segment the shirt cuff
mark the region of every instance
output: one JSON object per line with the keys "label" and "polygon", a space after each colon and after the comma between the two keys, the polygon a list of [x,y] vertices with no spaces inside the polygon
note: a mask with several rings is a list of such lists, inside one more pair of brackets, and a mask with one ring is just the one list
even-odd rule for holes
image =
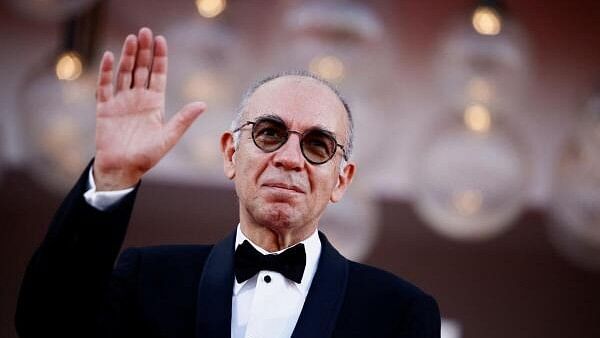
{"label": "shirt cuff", "polygon": [[120,190],[110,191],[96,191],[96,187],[95,182],[93,176],[93,166],[91,166],[89,170],[88,179],[88,190],[84,194],[84,198],[89,205],[101,211],[105,211],[119,203],[119,201],[134,190],[135,187],[132,187]]}

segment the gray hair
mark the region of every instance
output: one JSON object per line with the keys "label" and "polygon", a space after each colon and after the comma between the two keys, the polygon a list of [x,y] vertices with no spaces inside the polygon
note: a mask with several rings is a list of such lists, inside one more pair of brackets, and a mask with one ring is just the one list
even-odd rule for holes
{"label": "gray hair", "polygon": [[[347,143],[344,147],[345,153],[347,158],[350,159],[352,154],[354,137],[354,124],[351,112],[349,106],[344,98],[335,86],[331,83],[315,74],[305,70],[294,70],[292,71],[281,72],[266,77],[257,81],[250,86],[243,95],[235,117],[231,124],[231,130],[233,131],[241,125],[244,114],[246,112],[249,101],[258,88],[267,83],[278,78],[288,76],[297,76],[311,78],[328,87],[338,98],[343,105],[345,109],[347,117],[346,142]],[[239,132],[235,132],[234,137],[235,146],[237,149],[239,142]],[[346,162],[344,158],[340,164],[340,169],[344,166]]]}

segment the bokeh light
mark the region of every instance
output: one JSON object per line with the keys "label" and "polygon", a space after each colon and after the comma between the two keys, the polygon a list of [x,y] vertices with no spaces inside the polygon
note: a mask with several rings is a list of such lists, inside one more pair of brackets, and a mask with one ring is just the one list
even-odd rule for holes
{"label": "bokeh light", "polygon": [[57,78],[60,80],[72,81],[78,79],[81,75],[83,71],[83,64],[81,58],[79,54],[75,52],[66,52],[58,56],[55,69]]}
{"label": "bokeh light", "polygon": [[464,121],[467,128],[475,132],[484,133],[489,132],[492,123],[490,111],[483,105],[479,104],[469,105],[465,110],[464,115]]}
{"label": "bokeh light", "polygon": [[339,83],[343,79],[345,70],[343,62],[337,57],[332,55],[316,57],[310,62],[309,66],[309,70],[314,73],[318,75],[324,79],[335,83]]}
{"label": "bokeh light", "polygon": [[226,6],[226,0],[196,0],[196,6],[198,11],[200,15],[206,18],[213,18],[219,15],[225,10]]}
{"label": "bokeh light", "polygon": [[497,10],[491,7],[487,6],[478,6],[472,16],[472,23],[473,27],[479,34],[491,36],[497,35],[501,32],[502,26],[502,20],[500,15]]}

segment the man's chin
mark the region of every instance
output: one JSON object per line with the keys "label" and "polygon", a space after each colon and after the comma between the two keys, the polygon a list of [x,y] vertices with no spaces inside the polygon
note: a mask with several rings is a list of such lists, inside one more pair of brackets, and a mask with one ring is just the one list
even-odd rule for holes
{"label": "man's chin", "polygon": [[262,214],[258,217],[264,225],[270,228],[288,228],[293,226],[297,221],[296,213],[293,206],[285,202],[271,202],[265,204],[262,209]]}

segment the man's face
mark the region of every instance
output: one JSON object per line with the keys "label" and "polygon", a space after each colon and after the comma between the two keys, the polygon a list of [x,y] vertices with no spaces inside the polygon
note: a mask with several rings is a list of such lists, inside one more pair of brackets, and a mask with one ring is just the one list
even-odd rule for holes
{"label": "man's face", "polygon": [[[255,225],[268,227],[276,232],[290,230],[304,236],[313,232],[329,200],[335,202],[341,198],[353,175],[355,165],[349,164],[341,172],[339,166],[343,152],[338,148],[334,157],[328,162],[318,165],[311,164],[304,158],[300,148],[300,135],[291,133],[286,143],[274,152],[267,153],[258,148],[252,141],[252,125],[241,129],[238,149],[233,148],[231,134],[224,135],[223,142],[226,175],[235,180],[235,185],[240,205],[240,219],[242,223],[249,222]],[[285,76],[271,81],[258,88],[249,100],[242,124],[247,121],[253,121],[262,116],[276,116],[282,120],[290,130],[302,132],[315,127],[330,131],[341,145],[346,145],[347,118],[345,108],[336,95],[326,86],[311,78],[296,76]]]}

